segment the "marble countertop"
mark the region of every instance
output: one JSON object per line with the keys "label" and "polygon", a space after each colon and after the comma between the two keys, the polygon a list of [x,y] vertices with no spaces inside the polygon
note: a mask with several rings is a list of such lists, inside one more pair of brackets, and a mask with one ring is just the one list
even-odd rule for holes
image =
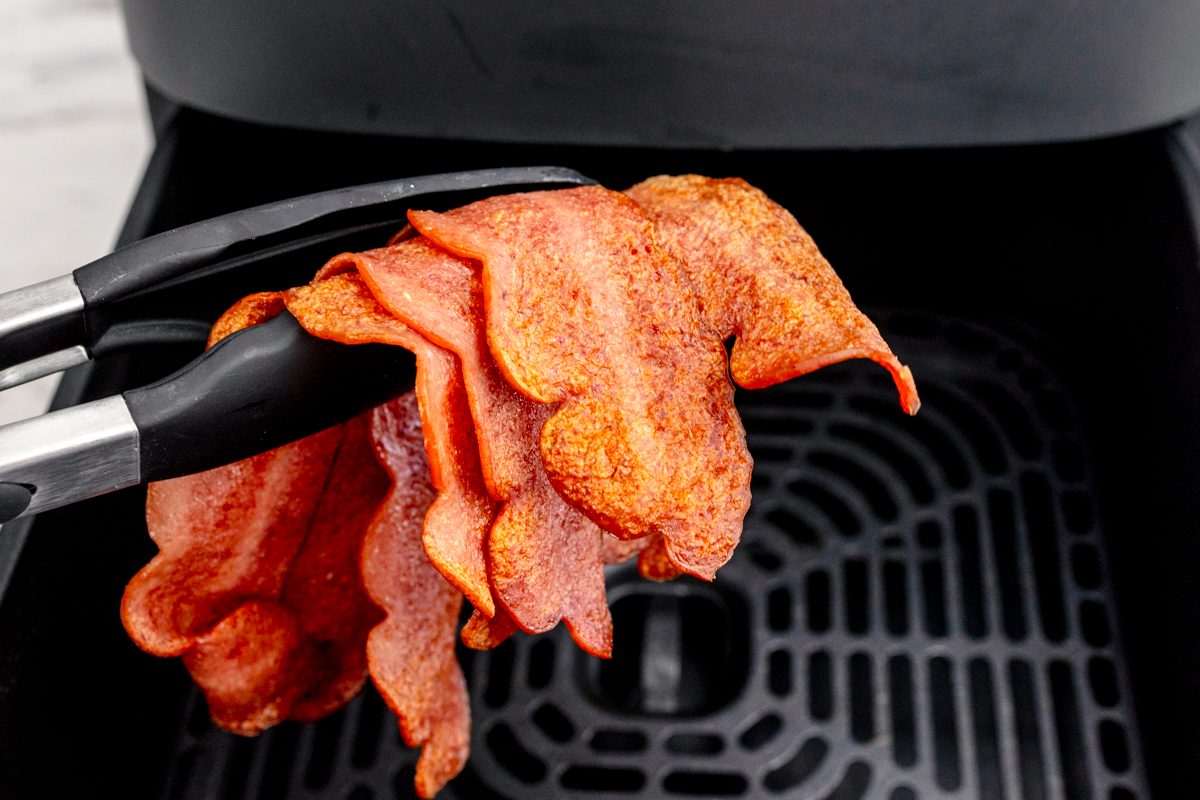
{"label": "marble countertop", "polygon": [[[0,293],[63,274],[106,253],[112,246],[153,144],[137,66],[129,52],[117,0],[5,0],[0,5]],[[0,393],[0,425],[44,412],[57,382],[55,376]]]}

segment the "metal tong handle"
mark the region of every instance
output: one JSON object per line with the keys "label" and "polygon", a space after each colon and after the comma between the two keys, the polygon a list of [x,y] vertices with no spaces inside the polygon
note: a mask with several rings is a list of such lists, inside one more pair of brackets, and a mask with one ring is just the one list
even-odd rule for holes
{"label": "metal tong handle", "polygon": [[422,176],[334,190],[254,207],[158,234],[119,249],[65,276],[0,295],[0,390],[82,363],[89,358],[89,316],[104,306],[154,288],[220,262],[232,250],[299,232],[310,224],[339,213],[378,207],[419,196],[500,187],[547,185],[588,185],[596,182],[575,171],[561,167],[543,166],[478,170]]}
{"label": "metal tong handle", "polygon": [[195,473],[246,458],[343,422],[413,388],[415,357],[403,348],[379,344],[346,345],[312,336],[286,311],[274,320],[232,334],[167,379],[112,397],[0,427],[0,523],[140,483]]}
{"label": "metal tong handle", "polygon": [[[254,455],[349,419],[412,388],[416,362],[405,349],[380,345],[344,345],[311,336],[286,312],[275,320],[232,334],[169,378],[113,397],[0,427],[0,523],[136,484],[194,473]],[[220,265],[233,249],[231,265],[253,263],[243,246],[305,233],[308,224],[332,214],[391,203],[418,196],[498,187],[595,184],[576,171],[558,167],[527,167],[439,174],[353,187],[265,205],[169,231],[129,245],[68,275],[0,296],[0,390],[88,360],[88,315],[108,304]]]}

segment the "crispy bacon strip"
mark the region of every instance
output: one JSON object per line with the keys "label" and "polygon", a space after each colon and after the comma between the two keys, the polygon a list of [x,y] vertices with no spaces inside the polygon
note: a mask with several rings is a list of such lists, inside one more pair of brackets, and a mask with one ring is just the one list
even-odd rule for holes
{"label": "crispy bacon strip", "polygon": [[502,609],[490,619],[475,609],[460,634],[461,641],[469,648],[477,650],[489,650],[496,647],[519,629],[517,625],[510,615]]}
{"label": "crispy bacon strip", "polygon": [[622,564],[643,551],[655,537],[653,536],[629,540],[618,539],[610,534],[604,533],[602,537],[601,554],[603,565],[617,565]]}
{"label": "crispy bacon strip", "polygon": [[434,566],[477,607],[494,614],[494,603],[488,583],[483,543],[495,515],[495,504],[486,492],[459,362],[454,354],[434,344],[393,316],[377,302],[357,271],[323,269],[311,285],[286,292],[287,308],[311,334],[348,344],[381,343],[404,347],[417,355],[417,387],[434,483],[440,493],[425,520],[424,539],[427,553]]}
{"label": "crispy bacon strip", "polygon": [[664,539],[661,535],[650,537],[645,548],[640,551],[638,566],[640,575],[645,578],[657,581],[671,580],[681,575],[680,571],[671,559]]}
{"label": "crispy bacon strip", "polygon": [[[342,438],[303,542],[288,568],[283,588],[277,597],[261,596],[241,606],[204,635],[183,655],[183,662],[206,695],[213,718],[226,729],[253,734],[285,718],[313,722],[342,706],[360,691],[368,672],[365,651],[368,632],[383,617],[363,591],[357,568],[360,545],[369,520],[388,490],[388,480],[372,453],[367,418],[360,417],[340,427]],[[256,651],[265,656],[255,660]]]}
{"label": "crispy bacon strip", "polygon": [[652,226],[636,204],[620,194],[596,186],[495,197],[445,213],[409,211],[410,222],[428,239],[460,256],[482,260],[487,341],[501,371],[512,385],[535,402],[562,404],[541,430],[540,449],[553,488],[607,531],[625,539],[662,532],[670,561],[682,570],[710,580],[736,547],[748,505],[751,461],[733,402],[722,343],[705,323],[680,264],[655,245]]}
{"label": "crispy bacon strip", "polygon": [[480,606],[463,633],[465,643],[476,648],[492,647],[516,629],[513,623],[529,632],[544,632],[564,619],[582,649],[605,658],[611,654],[612,624],[607,604],[600,554],[600,531],[592,522],[564,502],[547,480],[537,444],[543,424],[556,408],[531,402],[507,384],[487,349],[480,269],[470,261],[448,254],[420,236],[380,250],[338,256],[324,266],[319,276],[357,269],[378,299],[393,314],[432,341],[458,354],[476,430],[484,478],[492,497],[505,503],[488,536],[490,578],[498,599],[510,618],[488,623],[488,610]]}
{"label": "crispy bacon strip", "polygon": [[632,540],[621,540],[605,533],[602,545],[602,560],[605,565],[618,565],[624,563],[634,556],[638,556],[638,573],[644,578],[657,581],[672,580],[682,574],[668,557],[663,536],[659,534]]}
{"label": "crispy bacon strip", "polygon": [[[372,630],[365,649],[371,677],[400,722],[401,733],[410,747],[424,746],[414,783],[420,797],[430,798],[465,765],[470,745],[470,709],[465,683],[453,650],[462,595],[444,577],[462,580],[465,573],[456,559],[481,558],[479,531],[486,531],[495,509],[484,488],[457,356],[431,343],[390,314],[376,300],[356,271],[324,270],[314,284],[287,292],[287,308],[310,333],[348,344],[383,343],[406,347],[417,355],[416,392],[375,409],[372,426],[376,452],[392,478],[393,488],[369,528],[362,547],[361,578],[371,598],[388,613],[385,621]],[[436,555],[446,566],[430,563]]]}
{"label": "crispy bacon strip", "polygon": [[367,597],[357,568],[364,535],[368,525],[389,490],[390,481],[374,455],[368,415],[362,415],[343,425],[344,435],[308,533],[288,573],[279,602],[295,612],[307,639],[313,643],[326,676],[292,708],[290,718],[304,722],[317,720],[341,707],[356,695],[364,683],[367,672],[365,645],[368,634],[383,616]]}
{"label": "crispy bacon strip", "polygon": [[624,192],[645,208],[654,221],[658,243],[683,262],[701,300],[706,318],[722,339],[737,335],[729,364],[737,384],[750,389],[767,387],[848,358],[870,358],[890,370],[906,413],[915,414],[921,404],[910,370],[894,356],[873,323],[854,306],[847,290],[811,238],[790,213],[741,178],[715,179],[697,175],[660,176],[647,179]]}
{"label": "crispy bacon strip", "polygon": [[[358,549],[369,518],[387,491],[387,476],[372,455],[366,419],[361,418],[243,461],[190,476],[150,485],[146,514],[149,530],[161,551],[128,585],[122,603],[122,620],[137,645],[159,656],[182,656],[186,667],[206,696],[212,716],[223,728],[252,735],[286,718],[312,720],[331,712],[355,695],[366,679],[366,633],[382,616],[365,595],[357,575]],[[212,341],[277,315],[283,305],[256,295],[237,305],[221,319]]]}
{"label": "crispy bacon strip", "polygon": [[658,581],[672,580],[682,574],[668,558],[662,534],[654,534],[650,536],[632,540],[621,540],[605,533],[602,546],[602,562],[607,565],[619,565],[637,555],[639,574],[645,578]]}
{"label": "crispy bacon strip", "polygon": [[455,655],[455,635],[462,596],[430,564],[422,545],[423,519],[435,496],[422,443],[422,416],[412,393],[375,409],[373,428],[378,455],[393,478],[393,489],[368,530],[362,553],[362,579],[372,599],[387,611],[387,619],[372,631],[366,648],[371,675],[390,708],[399,716],[402,736],[410,747],[424,746],[416,769],[415,788],[421,798],[432,798],[466,763],[470,745],[470,707],[465,681]]}

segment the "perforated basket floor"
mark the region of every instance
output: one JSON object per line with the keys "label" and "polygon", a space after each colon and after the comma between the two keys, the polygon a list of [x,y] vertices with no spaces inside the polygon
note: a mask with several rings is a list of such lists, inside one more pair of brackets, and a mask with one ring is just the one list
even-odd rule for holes
{"label": "perforated basket floor", "polygon": [[[561,797],[810,797],[830,800],[944,798],[1106,800],[1148,798],[1084,444],[1069,402],[1044,364],[1025,348],[992,330],[931,316],[879,314],[886,336],[917,376],[924,406],[917,418],[903,417],[884,371],[866,362],[839,365],[769,391],[737,393],[754,460],[754,497],[742,545],[712,586],[691,580],[652,585],[627,568],[614,569],[608,582],[616,627],[615,658],[605,664],[578,651],[562,628],[544,636],[518,636],[490,654],[461,653],[473,699],[473,755],[467,771],[442,794],[460,800]],[[405,749],[378,695],[369,689],[342,712],[314,725],[285,724],[254,740],[215,731],[196,699],[178,744],[166,795],[171,798],[351,798],[410,798],[415,751]]]}

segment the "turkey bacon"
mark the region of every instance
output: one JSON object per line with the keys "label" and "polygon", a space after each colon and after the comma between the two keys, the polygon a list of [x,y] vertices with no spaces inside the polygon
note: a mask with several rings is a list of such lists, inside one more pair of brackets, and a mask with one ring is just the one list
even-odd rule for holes
{"label": "turkey bacon", "polygon": [[748,505],[751,461],[733,401],[722,343],[705,321],[680,263],[656,246],[652,224],[633,200],[597,186],[492,197],[445,213],[409,211],[409,220],[418,232],[452,253],[481,261],[487,343],[507,381],[532,401],[559,405],[541,429],[540,450],[549,480],[562,496],[607,531],[624,540],[662,533],[667,555],[678,569],[710,580],[736,547]]}
{"label": "turkey bacon", "polygon": [[540,634],[564,619],[581,648],[602,658],[611,655],[612,625],[607,603],[600,554],[600,529],[561,498],[547,479],[537,444],[543,425],[556,408],[532,402],[510,386],[498,369],[487,347],[482,290],[478,265],[437,248],[422,236],[360,254],[345,254],[329,261],[322,272],[355,269],[387,310],[432,341],[458,355],[476,432],[483,475],[491,496],[502,504],[487,537],[490,581],[508,619],[487,622],[494,611],[477,605],[471,622],[464,631],[464,643],[477,648],[494,646],[517,627]]}
{"label": "turkey bacon", "polygon": [[722,339],[737,335],[729,363],[735,382],[748,389],[764,388],[849,358],[869,358],[887,368],[894,378],[905,411],[915,415],[920,403],[911,371],[899,362],[873,324],[853,303],[844,285],[805,230],[788,211],[741,178],[715,179],[697,175],[650,177],[625,191],[653,218],[659,244],[683,263],[701,301],[706,319]]}

